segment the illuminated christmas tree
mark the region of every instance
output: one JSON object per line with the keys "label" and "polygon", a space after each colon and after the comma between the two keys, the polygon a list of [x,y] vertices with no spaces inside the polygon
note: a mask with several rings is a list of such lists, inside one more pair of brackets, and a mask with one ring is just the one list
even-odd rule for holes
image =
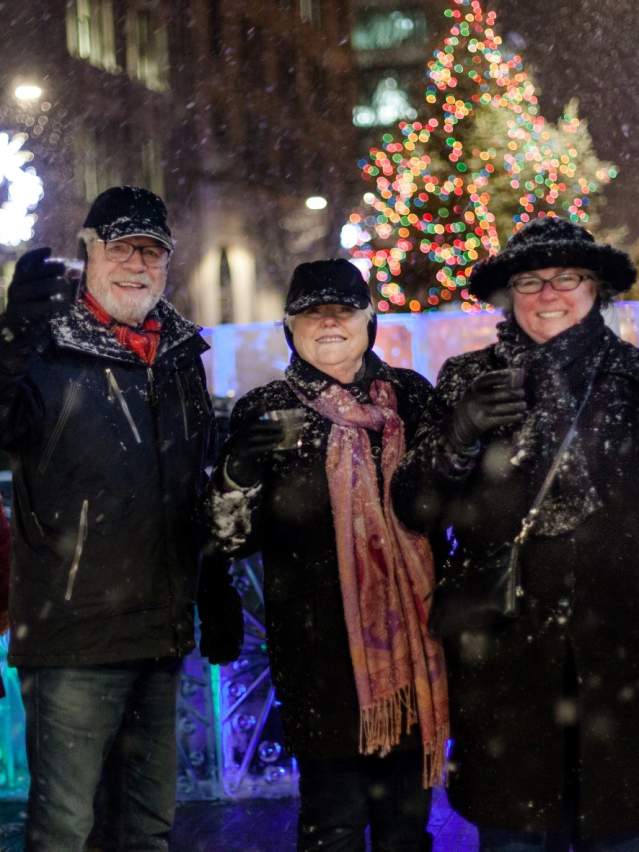
{"label": "illuminated christmas tree", "polygon": [[428,80],[423,107],[417,120],[399,122],[395,133],[384,133],[380,147],[371,148],[368,159],[360,162],[364,177],[371,185],[361,211],[352,214],[344,236],[354,258],[364,258],[372,263],[371,279],[377,286],[380,311],[430,311],[452,303],[468,311],[481,309],[465,288],[472,263],[498,250],[513,232],[536,216],[561,215],[592,227],[592,196],[617,175],[614,167],[597,159],[585,123],[578,118],[576,103],[570,103],[555,126],[540,116],[535,88],[518,55],[505,56],[495,29],[495,12],[484,12],[480,0],[455,0],[444,14],[453,21],[448,35],[428,65]]}

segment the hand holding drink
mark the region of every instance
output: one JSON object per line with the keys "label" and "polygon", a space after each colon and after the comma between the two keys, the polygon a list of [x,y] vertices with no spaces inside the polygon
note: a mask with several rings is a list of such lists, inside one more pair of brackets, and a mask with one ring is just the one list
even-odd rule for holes
{"label": "hand holding drink", "polygon": [[501,426],[506,426],[523,421],[527,409],[524,387],[525,374],[523,369],[511,368],[484,373],[473,380],[455,410],[452,425],[452,439],[459,448],[466,448],[476,446],[483,435]]}
{"label": "hand holding drink", "polygon": [[305,420],[305,412],[303,408],[272,410],[265,413],[260,420],[265,421],[270,421],[279,424],[281,428],[281,437],[271,448],[272,451],[283,451],[300,448],[301,443],[301,436]]}
{"label": "hand holding drink", "polygon": [[265,461],[270,453],[282,451],[289,451],[300,447],[302,431],[305,419],[305,411],[301,408],[266,411],[257,419],[253,420],[240,429],[231,440],[231,447],[227,461],[226,468],[229,478],[239,485],[245,487],[258,483],[261,479]]}

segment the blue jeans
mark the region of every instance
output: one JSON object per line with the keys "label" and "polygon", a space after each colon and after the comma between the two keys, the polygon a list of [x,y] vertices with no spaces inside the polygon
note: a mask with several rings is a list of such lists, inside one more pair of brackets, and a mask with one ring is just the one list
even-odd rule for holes
{"label": "blue jeans", "polygon": [[98,666],[21,668],[19,672],[26,717],[27,754],[31,780],[27,813],[26,852],[82,852],[94,821],[94,798],[107,758],[117,750],[119,772],[118,812],[110,815],[114,849],[141,852],[168,849],[168,838],[175,810],[176,758],[175,722],[176,714],[176,694],[180,660],[161,660]]}
{"label": "blue jeans", "polygon": [[639,852],[639,835],[608,838],[604,840],[574,842],[570,846],[570,841],[543,833],[526,833],[497,829],[479,829],[479,852],[567,852],[571,849],[575,852]]}
{"label": "blue jeans", "polygon": [[433,839],[426,831],[432,791],[422,788],[422,752],[409,750],[393,752],[386,757],[362,756],[340,759],[318,759],[298,758],[300,773],[300,811],[298,829],[298,852],[330,852],[365,852],[365,828],[370,825],[372,852],[431,852]]}

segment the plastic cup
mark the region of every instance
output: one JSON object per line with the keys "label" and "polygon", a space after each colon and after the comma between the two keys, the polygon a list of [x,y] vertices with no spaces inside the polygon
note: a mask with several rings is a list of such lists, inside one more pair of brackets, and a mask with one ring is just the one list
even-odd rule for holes
{"label": "plastic cup", "polygon": [[276,422],[281,425],[283,432],[282,440],[273,448],[276,451],[285,451],[301,448],[302,433],[306,417],[306,411],[302,408],[293,408],[291,409],[272,410],[265,413],[262,417],[263,420],[270,420]]}

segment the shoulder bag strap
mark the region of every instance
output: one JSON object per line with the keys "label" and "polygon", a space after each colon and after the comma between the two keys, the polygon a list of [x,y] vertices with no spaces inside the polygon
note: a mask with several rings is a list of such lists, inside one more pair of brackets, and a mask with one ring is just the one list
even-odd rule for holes
{"label": "shoulder bag strap", "polygon": [[591,394],[595,379],[609,346],[609,342],[606,342],[599,355],[591,373],[590,379],[583,398],[568,430],[554,458],[553,462],[535,499],[530,510],[523,520],[520,531],[513,541],[519,545],[523,544],[531,533],[538,516],[540,508],[556,476],[564,455],[576,435],[578,421]]}

